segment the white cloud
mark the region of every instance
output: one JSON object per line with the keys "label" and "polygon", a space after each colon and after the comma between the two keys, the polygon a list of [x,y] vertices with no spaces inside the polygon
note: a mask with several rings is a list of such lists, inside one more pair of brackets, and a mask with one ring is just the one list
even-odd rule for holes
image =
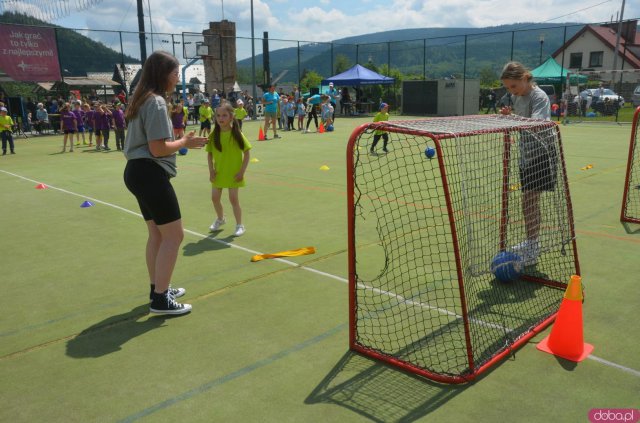
{"label": "white cloud", "polygon": [[[503,0],[448,0],[444,2],[417,0],[344,0],[340,1],[322,0],[316,3],[301,2],[293,7],[289,0],[253,0],[255,38],[260,39],[265,30],[271,39],[275,39],[326,42],[350,36],[407,28],[452,27],[466,28],[492,26],[522,22],[547,22],[551,24],[563,22],[603,22],[615,17],[620,5],[616,0],[607,1],[595,0],[591,4],[577,3],[559,3],[554,0],[523,0],[506,4]],[[201,0],[197,2],[180,3],[173,0],[155,0],[150,2],[152,9],[153,31],[174,34],[185,32],[199,33],[208,26],[209,21],[219,21],[222,16],[222,0]],[[101,30],[138,31],[136,0],[103,0],[99,5],[88,11],[74,14],[70,17],[52,22],[61,26]],[[251,34],[251,0],[236,0],[224,2],[224,18],[235,23],[237,36],[249,38]],[[92,36],[113,47],[119,47],[119,37],[113,34],[93,32]],[[640,17],[640,1],[626,2],[625,18]],[[137,40],[136,36],[125,36],[128,47],[134,48]],[[145,28],[150,33],[148,10],[145,10]]]}

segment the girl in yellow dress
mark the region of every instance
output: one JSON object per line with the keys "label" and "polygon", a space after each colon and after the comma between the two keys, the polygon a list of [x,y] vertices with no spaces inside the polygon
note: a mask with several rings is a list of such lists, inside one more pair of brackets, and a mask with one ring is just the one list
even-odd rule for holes
{"label": "girl in yellow dress", "polygon": [[215,125],[205,149],[208,153],[207,157],[212,187],[212,201],[217,217],[210,227],[210,231],[216,231],[226,222],[221,201],[223,188],[229,188],[229,197],[236,223],[235,236],[242,236],[246,230],[242,222],[242,213],[239,201],[239,188],[245,186],[244,176],[249,162],[251,145],[247,139],[242,133],[234,117],[234,109],[230,103],[225,102],[215,109]]}

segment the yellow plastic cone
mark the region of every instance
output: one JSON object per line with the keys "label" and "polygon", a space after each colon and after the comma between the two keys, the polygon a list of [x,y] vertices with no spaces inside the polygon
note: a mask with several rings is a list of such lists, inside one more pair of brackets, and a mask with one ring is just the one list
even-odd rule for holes
{"label": "yellow plastic cone", "polygon": [[324,171],[328,171],[330,168],[326,165],[324,165],[319,168],[319,169]]}
{"label": "yellow plastic cone", "polygon": [[254,262],[260,261],[266,259],[284,257],[291,257],[311,254],[315,254],[315,247],[305,247],[300,249],[292,250],[288,250],[280,252],[269,254],[262,254],[256,255],[251,258],[251,261]]}
{"label": "yellow plastic cone", "polygon": [[249,161],[252,163],[256,163],[259,162],[259,159],[255,158],[253,158]]}

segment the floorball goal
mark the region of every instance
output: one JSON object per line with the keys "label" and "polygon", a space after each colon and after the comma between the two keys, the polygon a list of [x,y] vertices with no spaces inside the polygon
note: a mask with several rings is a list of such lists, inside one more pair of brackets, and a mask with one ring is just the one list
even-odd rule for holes
{"label": "floorball goal", "polygon": [[621,222],[640,223],[640,146],[638,146],[638,128],[640,117],[640,107],[638,107],[635,112],[631,131],[629,151],[621,213]]}
{"label": "floorball goal", "polygon": [[[481,115],[420,120],[367,123],[355,129],[350,138],[347,150],[350,340],[351,349],[434,380],[449,383],[463,383],[471,380],[521,345],[554,320],[570,276],[579,272],[572,211],[559,127],[555,123],[501,115]],[[534,233],[537,250],[534,255],[514,263],[513,279],[507,282],[498,280],[491,264],[497,254],[516,250]],[[388,135],[388,153],[383,153],[381,140],[372,154],[372,140],[382,138],[381,130]],[[531,206],[531,191],[538,177],[546,184]],[[527,176],[523,169],[534,170]]]}

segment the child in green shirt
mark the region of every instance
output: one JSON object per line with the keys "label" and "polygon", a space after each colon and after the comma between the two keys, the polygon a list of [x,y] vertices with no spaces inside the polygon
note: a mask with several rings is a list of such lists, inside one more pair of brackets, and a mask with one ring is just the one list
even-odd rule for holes
{"label": "child in green shirt", "polygon": [[[370,150],[371,155],[377,155],[375,148],[381,137],[383,140],[383,152],[388,153],[387,147],[388,141],[388,132],[381,130],[375,130],[373,140]],[[379,107],[379,112],[375,116],[373,120],[374,124],[376,122],[389,121],[388,104],[382,102]]]}
{"label": "child in green shirt", "polygon": [[240,99],[239,98],[236,102],[236,106],[234,109],[234,117],[239,127],[241,131],[244,118],[247,116],[247,112],[244,107],[244,102]]}
{"label": "child in green shirt", "polygon": [[0,128],[2,140],[2,155],[6,155],[7,147],[7,141],[9,144],[11,154],[15,154],[14,147],[14,143],[13,139],[12,134],[13,121],[11,117],[7,115],[8,110],[4,107],[0,107]]}

